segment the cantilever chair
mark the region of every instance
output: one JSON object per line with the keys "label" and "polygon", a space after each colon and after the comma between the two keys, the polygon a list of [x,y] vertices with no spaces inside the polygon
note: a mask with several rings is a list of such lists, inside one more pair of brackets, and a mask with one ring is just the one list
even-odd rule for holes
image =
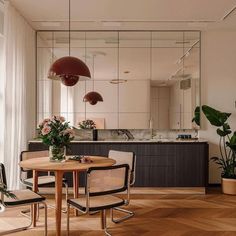
{"label": "cantilever chair", "polygon": [[[89,168],[87,172],[86,179],[85,195],[75,199],[70,199],[67,201],[68,205],[67,214],[67,235],[69,235],[69,224],[70,210],[70,206],[77,209],[84,214],[97,211],[101,211],[101,218],[102,228],[107,236],[112,236],[107,230],[106,219],[106,210],[110,209],[124,205],[129,197],[129,177],[130,179],[129,166],[126,164],[108,167],[95,167]],[[123,194],[124,198],[118,197],[113,194],[124,192],[127,191],[127,196]]]}
{"label": "cantilever chair", "polygon": [[[42,196],[28,189],[24,190],[21,190],[11,191],[15,196],[15,198],[10,198],[3,195],[3,193],[1,194],[0,203],[0,208],[6,208],[17,207],[26,205],[30,205],[32,210],[34,204],[41,204],[44,206],[45,214],[45,234],[43,235],[47,236],[47,206],[45,202],[45,197]],[[7,186],[6,177],[4,165],[0,162],[0,187],[7,189]],[[0,235],[3,235],[25,230],[31,226],[32,224],[32,218],[31,216],[31,221],[29,225],[25,226],[15,229],[7,231],[1,232],[0,231]]]}
{"label": "cantilever chair", "polygon": [[[110,150],[108,156],[108,157],[113,159],[116,161],[116,165],[123,164],[128,164],[130,169],[130,175],[131,173],[130,180],[130,186],[133,186],[135,182],[135,178],[136,162],[136,157],[134,152],[128,152],[120,151]],[[122,208],[116,207],[112,209],[111,210],[111,218],[114,223],[119,223],[130,218],[134,216],[134,212]],[[128,213],[125,216],[118,219],[115,219],[114,216],[114,210],[121,211],[119,212]],[[130,199],[127,200],[125,205],[126,207],[129,203]]]}
{"label": "cantilever chair", "polygon": [[[46,150],[44,151],[25,151],[21,152],[20,157],[20,161],[26,160],[34,158],[46,157],[49,156],[49,152]],[[55,176],[51,175],[49,171],[47,174],[48,175],[40,176],[38,178],[38,187],[42,187],[55,186]],[[31,189],[33,188],[33,178],[28,177],[28,176],[32,171],[22,168],[20,168],[20,180],[22,184]],[[64,177],[63,180],[63,184],[66,189],[66,201],[68,197],[68,186],[67,181]],[[25,214],[30,211],[29,210],[23,211],[22,210],[22,214],[24,214],[26,216]],[[66,210],[62,210],[62,212],[66,213]],[[53,207],[55,206],[50,206]]]}

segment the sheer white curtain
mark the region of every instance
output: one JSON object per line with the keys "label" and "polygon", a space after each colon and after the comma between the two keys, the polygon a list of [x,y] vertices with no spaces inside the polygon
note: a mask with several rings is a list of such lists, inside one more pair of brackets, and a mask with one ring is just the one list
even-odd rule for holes
{"label": "sheer white curtain", "polygon": [[5,49],[4,45],[5,41],[4,32],[3,33],[4,25],[4,15],[5,9],[4,2],[0,2],[0,163],[3,162],[4,152],[4,141],[3,143],[4,137],[4,132],[3,134],[4,128],[4,110],[5,99],[4,95],[5,87]]}
{"label": "sheer white curtain", "polygon": [[[3,84],[4,80],[4,54],[4,37],[1,31],[0,33],[0,131],[4,129],[3,128],[4,126],[3,120],[4,108],[4,96],[3,98],[4,88]],[[1,157],[3,157],[3,134],[0,132],[0,162],[2,161],[1,158],[2,159]],[[0,21],[0,24],[2,24],[4,23]],[[0,28],[4,26],[2,25],[1,25]],[[0,10],[1,12],[1,7]],[[1,1],[0,3],[1,5]]]}
{"label": "sheer white curtain", "polygon": [[19,188],[19,156],[21,151],[27,149],[27,140],[30,136],[32,137],[34,132],[33,130],[35,118],[35,69],[35,32],[20,14],[11,6],[9,2],[6,2],[4,31],[5,39],[5,75],[2,82],[4,88],[3,92],[4,102],[3,107],[4,113],[2,118],[3,120],[3,130],[1,130],[3,137],[3,155],[1,158],[6,167],[7,177],[9,188]]}

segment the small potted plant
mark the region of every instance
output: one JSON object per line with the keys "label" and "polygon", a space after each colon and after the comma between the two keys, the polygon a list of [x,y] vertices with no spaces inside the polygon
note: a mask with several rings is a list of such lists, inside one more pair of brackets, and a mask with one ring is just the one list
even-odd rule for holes
{"label": "small potted plant", "polygon": [[96,125],[94,121],[89,119],[85,120],[84,120],[80,122],[79,123],[79,128],[84,129],[96,129]]}
{"label": "small potted plant", "polygon": [[58,116],[53,116],[52,119],[44,119],[39,125],[39,137],[45,145],[49,146],[49,155],[50,161],[57,161],[59,162],[65,160],[66,151],[66,147],[68,147],[70,142],[74,139],[74,132],[72,128],[71,126],[70,128],[69,122],[66,122],[64,117]]}
{"label": "small potted plant", "polygon": [[232,132],[230,126],[227,122],[228,118],[230,117],[231,113],[221,112],[210,107],[203,104],[202,109],[204,114],[210,123],[214,126],[218,127],[216,131],[219,136],[219,143],[220,157],[210,157],[222,170],[221,176],[222,178],[222,189],[223,193],[227,194],[236,195],[236,174],[235,170],[236,166],[236,131]]}
{"label": "small potted plant", "polygon": [[89,119],[85,119],[87,120],[84,120],[80,122],[79,123],[79,128],[83,129],[87,129],[92,130],[93,141],[97,141],[98,137],[98,130],[96,129],[96,125],[94,121]]}

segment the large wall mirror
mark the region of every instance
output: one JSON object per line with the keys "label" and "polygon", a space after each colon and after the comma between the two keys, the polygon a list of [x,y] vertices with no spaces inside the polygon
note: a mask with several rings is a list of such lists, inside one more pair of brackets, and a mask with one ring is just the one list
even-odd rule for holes
{"label": "large wall mirror", "polygon": [[[71,55],[79,58],[87,64],[93,77],[88,81],[79,81],[74,87],[66,87],[58,81],[52,81],[47,78],[48,71],[52,62],[61,57],[68,55],[68,31],[39,31],[37,35],[37,122],[53,115],[63,115],[77,128],[79,122],[86,119],[93,119],[99,129],[147,129],[151,128],[160,130],[187,129],[200,128],[192,121],[195,109],[200,104],[200,31],[194,31],[90,31],[84,32],[75,30],[71,34]],[[93,105],[83,102],[83,98],[86,93],[93,90],[99,92],[102,96],[104,101]]]}

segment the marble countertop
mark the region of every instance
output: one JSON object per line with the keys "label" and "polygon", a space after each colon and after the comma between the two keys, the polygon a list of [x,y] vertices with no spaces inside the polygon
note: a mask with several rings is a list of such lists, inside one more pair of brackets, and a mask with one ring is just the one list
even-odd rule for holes
{"label": "marble countertop", "polygon": [[[136,139],[128,140],[100,140],[96,141],[88,140],[73,140],[72,143],[174,143],[198,143],[207,142],[207,140],[201,139],[181,139],[166,139],[162,138],[164,139],[144,139],[140,140]],[[42,141],[40,140],[30,140],[29,143],[39,143]]]}

